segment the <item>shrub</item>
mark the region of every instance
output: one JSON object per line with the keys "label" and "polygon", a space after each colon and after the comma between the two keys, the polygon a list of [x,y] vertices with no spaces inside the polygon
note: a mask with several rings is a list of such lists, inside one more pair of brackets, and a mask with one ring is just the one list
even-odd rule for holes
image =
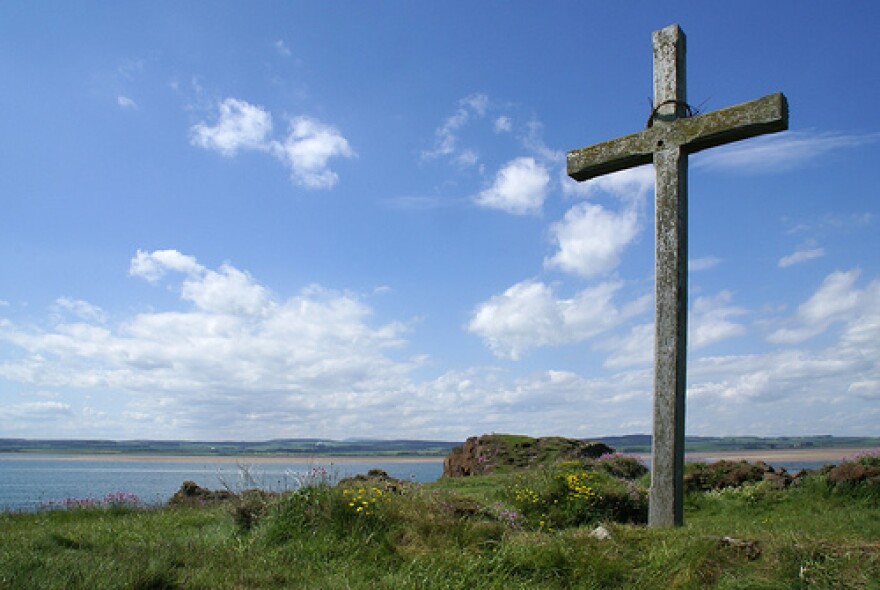
{"label": "shrub", "polygon": [[116,492],[108,494],[102,498],[67,498],[61,501],[49,501],[39,507],[44,510],[81,510],[96,509],[111,510],[115,512],[124,512],[139,509],[145,505],[137,495],[123,492]]}
{"label": "shrub", "polygon": [[267,514],[273,500],[278,497],[278,493],[273,493],[258,489],[246,490],[237,495],[233,496],[230,503],[232,510],[233,521],[237,527],[239,532],[247,532],[253,529],[256,524]]}
{"label": "shrub", "polygon": [[601,456],[596,462],[596,467],[615,477],[630,480],[636,480],[648,473],[648,469],[640,460],[635,457],[625,455],[618,453],[610,453]]}
{"label": "shrub", "polygon": [[826,481],[831,490],[837,493],[863,495],[880,499],[880,453],[874,452],[854,456],[846,460],[828,471],[826,475]]}
{"label": "shrub", "polygon": [[745,461],[736,461],[723,460],[710,464],[697,462],[685,464],[685,471],[684,482],[686,491],[701,491],[714,490],[730,487],[738,487],[749,482],[759,482],[764,479],[765,469],[759,465],[751,464]]}
{"label": "shrub", "polygon": [[647,492],[637,483],[615,477],[603,470],[590,469],[579,462],[564,462],[555,466],[529,472],[504,491],[502,507],[496,510],[500,520],[509,522],[514,528],[525,527],[548,530],[594,524],[601,521],[630,522],[645,522],[647,518]]}

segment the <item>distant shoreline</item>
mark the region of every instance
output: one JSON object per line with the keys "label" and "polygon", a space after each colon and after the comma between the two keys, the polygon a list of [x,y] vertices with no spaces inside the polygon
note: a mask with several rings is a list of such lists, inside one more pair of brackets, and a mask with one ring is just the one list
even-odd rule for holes
{"label": "distant shoreline", "polygon": [[[775,462],[786,461],[786,462],[797,461],[811,462],[816,461],[826,461],[830,463],[836,463],[853,456],[869,452],[880,452],[880,447],[864,447],[860,448],[831,448],[809,449],[781,449],[710,451],[685,452],[686,461],[695,461],[710,462],[720,460],[744,460],[752,462],[763,461],[771,465]],[[650,453],[640,453],[635,455],[642,459],[651,459]]]}
{"label": "distant shoreline", "polygon": [[95,454],[83,453],[62,454],[58,453],[0,453],[0,461],[17,459],[32,460],[106,461],[154,462],[205,463],[240,463],[244,464],[277,463],[313,463],[317,464],[340,463],[421,463],[442,462],[445,457],[400,457],[366,456],[362,457],[348,456],[292,456],[192,455],[163,455],[159,454],[147,455],[96,453]]}
{"label": "distant shoreline", "polygon": [[[0,453],[0,461],[17,459],[32,460],[164,462],[186,462],[261,464],[284,463],[346,464],[351,463],[438,463],[443,461],[444,456],[335,456],[331,455],[325,456],[205,455],[120,454],[78,452],[69,454],[59,453]],[[880,447],[839,447],[841,448],[781,449],[705,451],[686,452],[686,461],[746,460],[751,462],[762,461],[769,463],[798,461],[811,462],[825,461],[835,463],[860,454],[880,451]],[[650,453],[623,453],[644,460],[650,460]]]}

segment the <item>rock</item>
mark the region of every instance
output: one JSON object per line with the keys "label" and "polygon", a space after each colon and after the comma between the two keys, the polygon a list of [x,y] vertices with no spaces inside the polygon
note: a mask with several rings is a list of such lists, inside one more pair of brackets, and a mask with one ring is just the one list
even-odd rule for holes
{"label": "rock", "polygon": [[721,489],[729,487],[739,487],[745,483],[762,481],[766,475],[775,474],[772,470],[768,473],[763,466],[742,461],[723,460],[710,464],[694,463],[686,466],[686,473],[684,479],[686,491],[705,491],[715,489]]}
{"label": "rock", "polygon": [[600,525],[591,531],[589,536],[601,540],[607,540],[611,539],[611,533],[604,526]]}
{"label": "rock", "polygon": [[443,477],[463,477],[486,474],[498,471],[508,471],[528,468],[551,464],[561,460],[573,460],[594,459],[615,451],[603,443],[558,437],[533,438],[525,436],[498,434],[493,434],[468,438],[463,445],[453,448],[444,460]]}
{"label": "rock", "polygon": [[880,485],[880,467],[853,462],[844,462],[828,471],[827,477],[829,482],[835,485],[848,484],[854,484],[862,482],[867,482],[874,485]]}
{"label": "rock", "polygon": [[227,490],[221,490],[213,491],[198,485],[192,481],[188,480],[183,482],[180,488],[168,501],[168,505],[199,505],[212,504],[226,501],[232,499],[235,495]]}
{"label": "rock", "polygon": [[745,555],[749,561],[754,560],[761,556],[762,550],[760,545],[757,541],[749,540],[742,540],[727,536],[720,538],[719,543],[722,547],[730,547]]}
{"label": "rock", "polygon": [[378,469],[370,469],[366,475],[360,474],[350,477],[341,479],[337,485],[344,488],[357,487],[378,487],[386,491],[395,493],[401,491],[405,488],[412,485],[411,482],[391,477],[384,470]]}
{"label": "rock", "polygon": [[765,472],[763,479],[764,482],[767,482],[767,485],[775,489],[786,489],[792,482],[793,478],[788,473],[783,471],[782,473],[772,472]]}

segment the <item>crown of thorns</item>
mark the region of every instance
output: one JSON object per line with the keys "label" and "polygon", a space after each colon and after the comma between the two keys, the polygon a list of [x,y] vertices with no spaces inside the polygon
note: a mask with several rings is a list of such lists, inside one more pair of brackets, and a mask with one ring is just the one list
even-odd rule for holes
{"label": "crown of thorns", "polygon": [[664,106],[672,104],[678,107],[683,107],[685,110],[685,117],[692,117],[699,112],[686,102],[682,100],[674,99],[668,99],[654,106],[646,123],[646,128],[650,129],[653,125],[655,119],[660,108]]}

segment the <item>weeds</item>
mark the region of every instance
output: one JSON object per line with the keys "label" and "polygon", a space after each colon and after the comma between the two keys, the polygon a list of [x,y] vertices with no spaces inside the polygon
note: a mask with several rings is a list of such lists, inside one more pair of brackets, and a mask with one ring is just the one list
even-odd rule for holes
{"label": "weeds", "polygon": [[[619,461],[613,458],[560,464],[514,475],[493,475],[479,481],[446,482],[417,486],[377,475],[337,485],[319,472],[303,474],[302,483],[282,494],[244,490],[222,505],[183,504],[148,510],[114,509],[114,501],[72,502],[70,509],[23,514],[0,514],[0,587],[21,588],[243,588],[309,587],[317,588],[611,588],[777,588],[824,587],[875,588],[880,575],[880,506],[865,492],[867,479],[844,488],[830,482],[828,473],[814,474],[783,490],[763,482],[688,494],[685,528],[656,530],[637,525],[647,504],[640,482],[620,478],[599,465]],[[589,533],[600,520],[609,532],[607,538],[597,539]]]}
{"label": "weeds", "polygon": [[523,475],[503,492],[502,501],[522,514],[517,524],[523,527],[550,531],[571,527],[590,525],[605,521],[626,522],[645,522],[647,515],[647,492],[635,482],[611,476],[606,470],[594,469],[592,463],[564,462],[554,466],[532,471]]}

